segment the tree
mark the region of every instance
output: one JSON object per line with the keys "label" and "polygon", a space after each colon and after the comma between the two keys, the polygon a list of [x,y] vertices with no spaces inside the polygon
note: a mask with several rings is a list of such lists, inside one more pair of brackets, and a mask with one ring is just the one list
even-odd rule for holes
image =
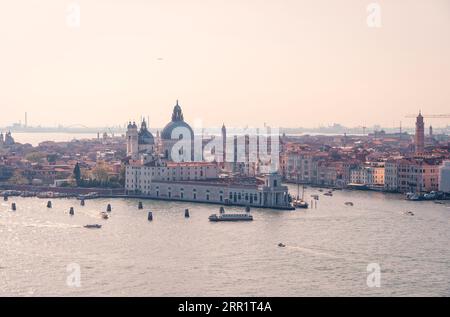
{"label": "tree", "polygon": [[74,168],[73,173],[77,186],[79,186],[81,182],[81,170],[78,162],[77,162]]}
{"label": "tree", "polygon": [[55,163],[58,157],[58,155],[56,154],[48,154],[47,157],[47,161],[50,163]]}
{"label": "tree", "polygon": [[38,163],[42,162],[43,159],[46,158],[46,154],[45,154],[41,152],[38,152],[34,151],[36,152],[31,152],[26,155],[25,158],[27,160],[34,163]]}
{"label": "tree", "polygon": [[27,184],[29,183],[28,179],[24,176],[20,170],[16,170],[11,178],[9,179],[9,183],[16,185],[22,185]]}
{"label": "tree", "polygon": [[103,164],[97,164],[92,170],[92,174],[93,178],[101,183],[105,183],[108,182],[109,178],[109,171],[108,167]]}
{"label": "tree", "polygon": [[125,185],[125,178],[126,168],[124,164],[122,164],[120,170],[118,181],[119,184],[123,186]]}

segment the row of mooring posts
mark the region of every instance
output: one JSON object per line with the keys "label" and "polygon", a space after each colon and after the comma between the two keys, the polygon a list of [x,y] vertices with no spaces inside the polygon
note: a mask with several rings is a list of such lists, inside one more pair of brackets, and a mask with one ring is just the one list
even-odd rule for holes
{"label": "row of mooring posts", "polygon": [[[148,213],[148,221],[153,221],[153,214],[150,210]],[[185,218],[189,218],[190,216],[189,209],[185,209]]]}
{"label": "row of mooring posts", "polygon": [[[185,209],[185,213],[184,214],[185,218],[190,218],[190,214],[189,209]],[[153,214],[150,210],[148,213],[148,221],[152,221],[153,219]],[[75,211],[74,207],[70,207],[69,212],[69,213],[72,217],[75,213]],[[17,209],[16,203],[13,202],[11,205],[11,209],[14,211],[18,210]],[[112,212],[112,208],[111,204],[108,204],[106,210],[108,212]],[[52,201],[48,201],[47,204],[47,208],[52,208]],[[139,209],[143,209],[143,203],[139,201],[138,208]],[[246,212],[250,212],[250,207],[246,206]],[[85,204],[84,200],[81,200],[81,206],[84,206]],[[224,213],[224,208],[222,207],[221,206],[220,213]]]}

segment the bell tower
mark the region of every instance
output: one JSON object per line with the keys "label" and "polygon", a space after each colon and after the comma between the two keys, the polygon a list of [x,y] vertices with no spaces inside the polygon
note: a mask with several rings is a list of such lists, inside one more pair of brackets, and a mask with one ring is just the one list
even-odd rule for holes
{"label": "bell tower", "polygon": [[130,121],[127,127],[126,137],[127,141],[127,156],[129,156],[133,159],[137,159],[138,157],[138,131],[136,123],[134,121],[132,124]]}
{"label": "bell tower", "polygon": [[416,122],[415,141],[415,154],[422,154],[424,151],[424,145],[425,141],[424,132],[424,119],[419,110],[419,114],[417,117]]}

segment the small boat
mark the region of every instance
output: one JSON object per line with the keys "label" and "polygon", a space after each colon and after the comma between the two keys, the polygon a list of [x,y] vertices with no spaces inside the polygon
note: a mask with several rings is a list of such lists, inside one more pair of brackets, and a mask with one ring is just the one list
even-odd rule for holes
{"label": "small boat", "polygon": [[413,201],[419,201],[423,199],[423,196],[417,193],[407,193],[406,196],[406,200]]}
{"label": "small boat", "polygon": [[327,192],[323,194],[326,196],[333,196],[332,192]]}
{"label": "small boat", "polygon": [[102,218],[106,220],[110,218],[109,217],[108,213],[104,212],[101,212],[100,215]]}
{"label": "small boat", "polygon": [[103,226],[102,225],[96,224],[88,224],[90,225],[85,225],[84,228],[93,229],[99,229]]}
{"label": "small boat", "polygon": [[39,198],[43,198],[41,199],[48,198],[54,198],[54,193],[52,192],[41,192],[37,193],[36,197]]}
{"label": "small boat", "polygon": [[308,204],[305,200],[304,202],[304,196],[305,186],[302,186],[302,196],[300,199],[299,192],[300,192],[299,187],[299,182],[297,179],[297,196],[292,202],[293,207],[297,208],[301,208],[306,209],[310,206]]}
{"label": "small boat", "polygon": [[441,201],[434,201],[435,204],[439,204],[443,205],[445,203]]}
{"label": "small boat", "polygon": [[286,245],[282,243],[280,243],[279,242],[278,247],[286,247]]}
{"label": "small boat", "polygon": [[302,208],[306,209],[310,206],[309,205],[306,201],[300,199],[297,199],[293,200],[293,206],[297,208]]}
{"label": "small boat", "polygon": [[410,211],[405,212],[405,215],[414,216],[414,213]]}
{"label": "small boat", "polygon": [[353,202],[345,202],[345,205],[350,206],[354,206]]}
{"label": "small boat", "polygon": [[99,194],[96,192],[89,192],[91,193],[79,195],[77,197],[78,200],[81,200],[94,199],[99,197]]}

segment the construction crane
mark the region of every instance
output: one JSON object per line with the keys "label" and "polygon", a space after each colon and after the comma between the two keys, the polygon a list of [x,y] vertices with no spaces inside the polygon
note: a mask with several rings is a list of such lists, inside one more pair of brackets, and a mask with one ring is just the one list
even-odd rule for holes
{"label": "construction crane", "polygon": [[358,126],[355,128],[362,129],[363,135],[367,134],[366,133],[366,131],[367,127],[365,126]]}
{"label": "construction crane", "polygon": [[[450,118],[450,114],[438,114],[436,115],[421,115],[425,118]],[[407,118],[416,118],[417,116],[418,115],[414,115],[410,114],[405,116]]]}

